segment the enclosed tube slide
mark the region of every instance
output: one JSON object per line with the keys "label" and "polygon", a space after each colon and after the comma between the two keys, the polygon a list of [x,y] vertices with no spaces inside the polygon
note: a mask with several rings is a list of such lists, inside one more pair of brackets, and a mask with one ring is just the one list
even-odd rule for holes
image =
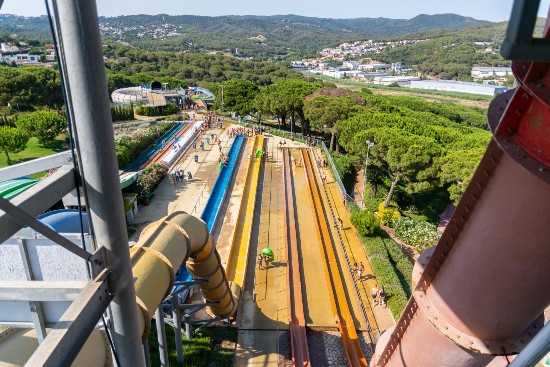
{"label": "enclosed tube slide", "polygon": [[213,240],[204,222],[200,219],[183,212],[175,212],[151,224],[144,229],[137,244],[130,249],[130,254],[138,307],[141,315],[138,322],[145,341],[149,331],[151,318],[161,301],[168,296],[173,285],[175,273],[181,264],[188,260],[187,267],[189,272],[193,277],[208,279],[200,284],[201,292],[208,302],[218,302],[210,308],[212,313],[219,317],[230,317],[236,312],[239,294],[232,293]]}
{"label": "enclosed tube slide", "polygon": [[[216,302],[210,307],[212,313],[218,317],[227,318],[233,316],[236,311],[241,288],[229,284],[213,240],[203,221],[184,212],[175,212],[151,224],[144,229],[138,242],[129,250],[136,294],[136,307],[138,307],[138,323],[143,342],[147,339],[150,329],[150,321],[160,302],[170,294],[174,280],[174,274],[182,263],[186,262],[189,273],[195,277],[206,279],[198,285],[207,302]],[[0,344],[0,366],[23,366],[38,346],[35,331],[31,329],[10,330],[11,335],[3,334],[4,338]],[[74,366],[103,366],[112,364],[108,345],[101,331],[95,331],[91,335],[74,362]]]}

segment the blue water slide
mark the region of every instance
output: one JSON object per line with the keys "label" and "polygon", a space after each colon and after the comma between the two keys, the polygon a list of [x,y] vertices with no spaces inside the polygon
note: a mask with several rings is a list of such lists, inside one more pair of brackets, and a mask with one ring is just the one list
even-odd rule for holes
{"label": "blue water slide", "polygon": [[123,170],[128,172],[135,171],[139,171],[144,164],[161,149],[163,140],[167,142],[175,136],[184,127],[186,123],[177,123],[164,134],[145,150]]}
{"label": "blue water slide", "polygon": [[[218,218],[219,211],[224,198],[225,198],[235,167],[239,155],[244,144],[244,135],[237,135],[234,140],[228,153],[229,161],[227,166],[222,167],[214,185],[205,207],[201,215],[201,219],[207,224],[208,231],[211,232]],[[189,281],[193,279],[187,270],[184,263],[179,269],[175,277],[175,281]],[[180,297],[183,301],[187,296],[187,292],[182,292]],[[175,286],[172,291],[176,291],[179,287]]]}
{"label": "blue water slide", "polygon": [[239,153],[241,150],[244,140],[244,135],[237,135],[228,153],[229,161],[227,167],[222,167],[218,177],[213,187],[206,205],[201,215],[201,219],[207,224],[209,232],[211,232],[216,222],[221,204],[225,196]]}

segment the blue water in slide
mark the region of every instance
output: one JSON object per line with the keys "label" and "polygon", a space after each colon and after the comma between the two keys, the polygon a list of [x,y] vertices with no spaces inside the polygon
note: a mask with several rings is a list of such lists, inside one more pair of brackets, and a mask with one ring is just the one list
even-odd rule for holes
{"label": "blue water in slide", "polygon": [[[244,135],[237,135],[228,153],[229,161],[227,167],[223,167],[220,172],[213,187],[206,205],[201,215],[201,219],[207,224],[208,231],[211,232],[217,219],[221,205],[226,193],[240,152],[244,142]],[[179,270],[175,277],[175,281],[190,281],[192,278],[186,268],[184,263],[179,269]],[[185,299],[188,294],[182,294],[180,298]],[[178,288],[174,287],[173,291]]]}

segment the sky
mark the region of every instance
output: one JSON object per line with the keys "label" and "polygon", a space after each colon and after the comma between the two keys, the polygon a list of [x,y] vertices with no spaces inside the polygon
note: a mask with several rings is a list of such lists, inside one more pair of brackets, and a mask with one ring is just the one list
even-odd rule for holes
{"label": "sky", "polygon": [[[215,0],[200,1],[184,0],[97,0],[99,15],[110,16],[137,14],[160,14],[181,15],[185,14],[210,16],[229,15],[263,15],[292,14],[316,17],[331,18],[343,18],[380,17],[396,19],[409,19],[419,14],[431,14],[452,13],[495,22],[508,20],[511,12],[513,0],[391,0],[387,1],[359,0],[349,0],[343,3],[336,2],[332,0]],[[4,0],[0,13],[33,16],[45,14],[44,0]],[[539,16],[546,17],[550,3],[550,0],[541,0]]]}

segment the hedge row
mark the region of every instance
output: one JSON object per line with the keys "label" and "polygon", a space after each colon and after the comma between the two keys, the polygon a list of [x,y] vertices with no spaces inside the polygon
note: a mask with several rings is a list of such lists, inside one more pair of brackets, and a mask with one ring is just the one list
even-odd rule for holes
{"label": "hedge row", "polygon": [[164,116],[171,115],[177,113],[178,109],[177,105],[172,103],[168,103],[164,106],[153,107],[141,106],[137,107],[135,112],[139,115],[146,116]]}
{"label": "hedge row", "polygon": [[117,106],[111,106],[111,111],[112,121],[114,122],[119,121],[134,120],[134,107],[132,103],[131,102],[129,106],[115,105]]}
{"label": "hedge row", "polygon": [[156,126],[137,130],[129,135],[121,136],[115,139],[115,146],[119,168],[123,168],[129,165],[132,160],[138,156],[144,149],[148,147],[173,126],[173,123],[160,123]]}
{"label": "hedge row", "polygon": [[403,311],[411,294],[411,279],[413,266],[408,259],[391,239],[385,234],[379,234],[371,237],[365,237],[361,236],[361,240],[378,281],[378,286],[385,286],[387,304],[395,319],[397,320]]}

